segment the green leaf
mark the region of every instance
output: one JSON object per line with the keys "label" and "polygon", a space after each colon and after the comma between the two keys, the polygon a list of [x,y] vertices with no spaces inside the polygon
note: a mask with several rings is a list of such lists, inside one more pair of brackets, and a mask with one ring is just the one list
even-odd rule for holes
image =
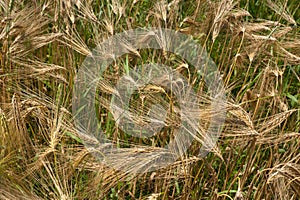
{"label": "green leaf", "polygon": [[297,98],[295,97],[297,96],[294,96],[289,93],[288,92],[286,96],[291,100],[292,105],[296,105],[300,103],[299,102]]}
{"label": "green leaf", "polygon": [[70,132],[66,132],[66,135],[70,137],[80,143],[83,143],[81,139],[77,136],[73,134]]}

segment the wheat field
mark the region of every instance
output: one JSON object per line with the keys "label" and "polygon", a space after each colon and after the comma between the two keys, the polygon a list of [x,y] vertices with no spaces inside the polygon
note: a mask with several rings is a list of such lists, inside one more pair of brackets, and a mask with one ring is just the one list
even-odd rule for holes
{"label": "wheat field", "polygon": [[[11,0],[0,0],[0,199],[21,199],[146,199],[150,200],[161,199],[235,199],[274,199],[295,200],[300,199],[300,22],[300,5],[298,0],[145,0],[35,0],[31,1]],[[180,56],[157,49],[132,49],[130,45],[123,44],[131,52],[115,60],[107,67],[97,85],[96,111],[101,130],[116,146],[129,149],[111,158],[115,167],[107,165],[97,158],[102,149],[88,148],[85,144],[93,143],[95,138],[80,133],[75,125],[72,110],[75,80],[87,56],[91,55],[93,49],[113,35],[132,29],[150,27],[169,29],[190,36],[200,44],[214,62],[220,75],[226,97],[225,106],[219,110],[211,106],[215,99],[207,94],[208,87],[192,65]],[[130,109],[135,114],[131,118],[137,123],[146,123],[143,116],[148,114],[165,126],[151,138],[133,137],[121,129],[111,110],[111,96],[115,94],[114,86],[125,75],[134,77],[129,72],[149,63],[161,63],[169,66],[191,86],[199,101],[187,114],[200,120],[191,122],[191,127],[195,132],[192,142],[188,144],[181,141],[181,148],[188,150],[178,159],[169,165],[153,171],[146,171],[148,164],[155,161],[156,150],[172,141],[176,128],[183,120],[177,111],[180,107],[173,93],[158,85],[149,84],[139,89],[140,93],[132,95]],[[212,120],[219,120],[218,115],[222,110],[226,115],[216,146],[204,158],[197,155],[206,136],[201,134]],[[123,163],[139,156],[143,152],[150,156],[146,160],[130,162],[130,168]],[[170,107],[166,120],[160,120],[161,109]],[[161,104],[150,111],[149,106],[156,103]],[[157,76],[157,80],[166,85],[163,78]]]}

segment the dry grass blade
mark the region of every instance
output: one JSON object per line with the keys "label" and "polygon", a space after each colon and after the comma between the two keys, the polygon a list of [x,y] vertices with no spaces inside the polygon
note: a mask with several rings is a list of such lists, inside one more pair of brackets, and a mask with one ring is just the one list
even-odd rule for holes
{"label": "dry grass blade", "polygon": [[269,144],[271,145],[276,144],[289,143],[287,142],[298,140],[300,137],[300,133],[294,132],[290,132],[292,133],[286,133],[282,135],[278,136],[277,134],[260,137],[258,138],[257,142],[260,144]]}
{"label": "dry grass blade", "polygon": [[167,2],[164,0],[160,0],[162,1],[158,1],[155,5],[154,7],[157,12],[156,15],[158,18],[159,19],[163,20],[166,25],[167,21]]}
{"label": "dry grass blade", "polygon": [[85,20],[86,21],[90,22],[91,21],[95,23],[95,25],[99,25],[99,22],[94,12],[91,4],[89,3],[83,4],[81,3],[77,5],[81,5],[76,7],[78,7],[78,11],[77,12],[79,13],[78,16],[79,17]]}
{"label": "dry grass blade", "polygon": [[279,15],[282,17],[291,24],[295,25],[297,24],[296,22],[290,14],[288,14],[286,10],[285,11],[286,6],[281,6],[283,5],[280,6],[273,2],[274,1],[268,0],[267,1],[267,3],[268,7],[269,7]]}
{"label": "dry grass blade", "polygon": [[[277,184],[275,183],[282,182],[282,184],[277,186],[277,189],[279,189],[279,191],[289,191],[286,189],[290,188],[294,190],[298,195],[300,195],[299,191],[300,183],[300,165],[295,163],[285,163],[287,164],[283,164],[283,166],[277,166],[272,169],[272,173],[268,179],[267,181],[270,183]],[[283,186],[285,189],[283,190],[278,188],[278,186],[281,187]],[[285,196],[281,194],[280,194],[281,197]]]}
{"label": "dry grass blade", "polygon": [[123,15],[125,15],[126,2],[125,0],[122,6],[119,0],[112,0],[112,10],[115,15],[119,17],[118,18],[116,22],[118,22]]}
{"label": "dry grass blade", "polygon": [[292,63],[299,64],[300,62],[300,57],[288,51],[284,48],[279,45],[278,48],[279,48],[279,52],[281,53],[283,57],[285,57],[289,58],[290,62]]}
{"label": "dry grass blade", "polygon": [[[51,20],[48,18],[39,14],[40,9],[28,8],[24,8],[23,10],[15,12],[11,16],[11,20],[6,22],[6,35],[11,36],[12,40],[9,44],[8,52],[7,53],[10,59],[14,59],[16,57],[20,58],[35,50],[52,42],[62,35],[58,33],[45,34],[46,27],[47,27]],[[9,26],[10,22],[13,25]]]}
{"label": "dry grass blade", "polygon": [[26,157],[30,155],[31,150],[29,146],[31,142],[29,137],[27,133],[26,135],[26,126],[24,116],[22,110],[22,109],[20,106],[20,101],[17,95],[14,95],[12,99],[12,104],[11,102],[12,108],[12,110],[11,117],[7,120],[12,122],[14,130],[18,133],[21,134],[21,137],[17,135],[13,134],[15,138],[11,138],[17,142],[14,144],[18,145],[15,147],[20,150],[18,151],[21,151],[24,157]]}
{"label": "dry grass blade", "polygon": [[67,46],[72,49],[73,49],[79,53],[85,56],[89,56],[93,54],[91,52],[90,50],[86,44],[81,38],[77,32],[78,31],[74,30],[73,34],[67,34],[63,36],[63,40],[59,40],[59,41]]}
{"label": "dry grass blade", "polygon": [[278,126],[285,120],[293,113],[298,110],[294,109],[293,110],[289,110],[269,117],[265,119],[259,121],[257,128],[258,131],[263,135],[270,132],[271,131]]}
{"label": "dry grass blade", "polygon": [[231,104],[231,107],[229,107],[228,111],[240,121],[240,123],[244,124],[251,129],[255,130],[254,129],[254,127],[251,117],[249,115],[241,106],[237,105]]}
{"label": "dry grass blade", "polygon": [[44,63],[38,60],[33,60],[29,59],[25,60],[24,59],[14,58],[13,62],[20,65],[21,66],[25,67],[25,69],[16,69],[18,70],[14,73],[20,73],[24,75],[18,79],[23,79],[23,80],[28,78],[35,79],[33,78],[47,80],[53,79],[57,80],[66,84],[68,84],[67,80],[66,79],[62,74],[61,72],[65,72],[66,68],[63,67],[58,65],[52,64]]}
{"label": "dry grass blade", "polygon": [[66,200],[71,199],[71,197],[68,193],[68,190],[64,188],[64,186],[62,182],[61,182],[62,180],[64,181],[66,180],[61,179],[57,176],[53,170],[54,170],[50,164],[50,163],[43,161],[42,162],[44,167],[48,174],[48,175],[52,181],[55,187],[55,190],[53,191],[57,191],[57,194],[55,194],[57,199]]}
{"label": "dry grass blade", "polygon": [[235,3],[231,0],[222,0],[219,4],[219,5],[216,11],[215,12],[215,17],[213,23],[213,27],[212,38],[214,42],[215,40],[219,34],[220,31],[224,22],[225,21],[228,14],[233,8],[235,5]]}
{"label": "dry grass blade", "polygon": [[16,189],[15,190],[13,186],[9,186],[8,184],[3,184],[3,186],[2,187],[0,182],[0,199],[7,200],[12,200],[16,199],[21,200],[41,200],[43,199],[35,195],[29,194],[27,193],[29,192],[21,191],[20,191]]}

